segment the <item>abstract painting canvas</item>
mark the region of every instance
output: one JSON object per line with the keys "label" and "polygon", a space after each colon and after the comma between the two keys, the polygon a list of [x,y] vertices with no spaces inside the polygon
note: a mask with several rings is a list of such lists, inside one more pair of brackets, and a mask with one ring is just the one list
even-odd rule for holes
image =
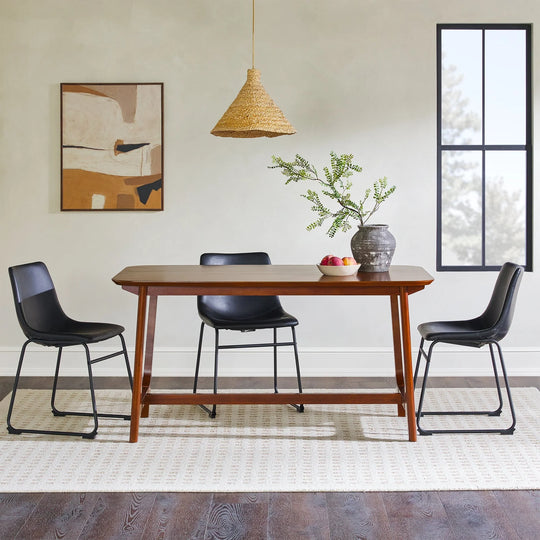
{"label": "abstract painting canvas", "polygon": [[61,83],[61,167],[62,173],[61,210],[163,210],[163,83],[103,84]]}

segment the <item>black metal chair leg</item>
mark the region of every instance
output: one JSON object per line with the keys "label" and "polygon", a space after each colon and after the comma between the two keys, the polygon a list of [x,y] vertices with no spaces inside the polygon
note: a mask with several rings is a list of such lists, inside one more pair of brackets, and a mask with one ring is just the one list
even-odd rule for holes
{"label": "black metal chair leg", "polygon": [[[422,428],[420,424],[420,420],[423,415],[422,409],[426,390],[432,350],[436,342],[434,342],[430,345],[426,359],[426,364],[424,372],[421,391],[419,399],[417,412],[416,414],[418,431],[420,435],[431,435],[431,432],[427,431]],[[420,355],[424,354],[422,346],[420,349],[419,356],[417,363],[416,371],[417,373],[420,361]]]}
{"label": "black metal chair leg", "polygon": [[413,387],[416,387],[417,379],[418,374],[422,356],[423,352],[423,350],[424,338],[421,338],[421,342],[420,343],[419,348],[416,365],[413,380]]}
{"label": "black metal chair leg", "polygon": [[[297,345],[295,329],[293,325],[291,327],[293,342],[293,347],[295,359],[296,370],[297,376],[297,380],[299,393],[302,393],[302,385],[301,381],[299,361]],[[293,405],[299,413],[304,413],[304,404],[298,405]]]}
{"label": "black metal chair leg", "polygon": [[82,437],[84,438],[93,439],[97,433],[98,427],[98,415],[96,403],[94,386],[93,381],[93,377],[91,363],[90,353],[87,344],[82,344],[85,349],[86,356],[90,390],[92,407],[92,414],[94,421],[94,430],[88,434],[83,434]]}
{"label": "black metal chair leg", "polygon": [[[277,363],[277,328],[273,328],[273,341],[274,345],[273,349],[274,359],[274,393],[278,393]],[[295,329],[291,326],[292,334],[292,342],[294,350],[297,378],[298,383],[299,393],[302,393],[302,387],[301,383],[300,374],[298,354],[296,343]],[[304,405],[290,404],[299,412],[304,412]]]}
{"label": "black metal chair leg", "polygon": [[[215,329],[215,339],[214,362],[213,393],[217,393],[217,387],[218,365],[219,338],[219,333],[218,329]],[[216,404],[213,404],[211,409],[201,404],[200,407],[202,409],[208,414],[210,418],[216,418],[216,412],[217,408]]]}
{"label": "black metal chair leg", "polygon": [[[420,435],[428,435],[446,433],[489,433],[510,434],[514,433],[516,421],[515,412],[501,349],[500,345],[496,342],[489,343],[491,357],[499,400],[499,407],[493,411],[480,411],[476,410],[472,411],[423,411],[423,406],[430,364],[433,348],[437,342],[433,341],[430,346],[427,355],[421,346],[419,354],[423,354],[426,358],[426,366],[416,415],[417,419],[417,427]],[[508,397],[512,418],[512,424],[507,428],[466,429],[459,429],[447,430],[441,429],[433,430],[429,430],[422,428],[421,423],[422,416],[435,415],[446,416],[457,415],[474,415],[499,416],[502,410],[502,395],[498,378],[495,356],[493,350],[493,344],[496,345],[498,352]]]}
{"label": "black metal chair leg", "polygon": [[277,336],[277,328],[273,328],[273,342],[274,344],[273,349],[274,371],[274,393],[278,393],[277,369]]}
{"label": "black metal chair leg", "polygon": [[51,408],[53,415],[58,416],[65,416],[66,413],[58,410],[55,406],[55,402],[59,372],[60,365],[63,347],[58,347],[57,362],[56,361],[55,373],[53,381],[52,391],[51,398]]}
{"label": "black metal chair leg", "polygon": [[488,413],[489,416],[500,416],[502,412],[503,404],[502,395],[499,380],[495,357],[493,350],[493,345],[491,342],[489,345],[490,353],[492,364],[496,386],[498,396],[499,404],[498,408]]}
{"label": "black metal chair leg", "polygon": [[[29,339],[23,346],[21,352],[13,387],[7,418],[7,429],[10,434],[32,433],[35,434],[56,435],[77,436],[85,438],[94,438],[97,432],[97,417],[95,405],[95,398],[93,394],[93,384],[91,393],[93,398],[93,413],[66,413],[76,415],[87,416],[89,415],[94,417],[94,429],[90,432],[77,432],[53,430],[47,430],[20,428],[15,428],[11,423],[11,418],[14,406],[15,396],[17,391],[24,357],[27,345],[32,342]],[[89,352],[87,346],[85,345],[87,352],[87,362],[90,375],[91,371]],[[61,354],[60,349],[57,360],[57,372]]]}
{"label": "black metal chair leg", "polygon": [[201,324],[199,338],[197,356],[195,374],[194,378],[193,393],[196,393],[197,391],[199,373],[201,353],[203,340],[204,328],[205,324],[203,321]]}
{"label": "black metal chair leg", "polygon": [[513,434],[515,428],[516,422],[516,418],[514,406],[512,398],[507,374],[506,369],[503,358],[502,350],[498,342],[494,342],[498,350],[499,356],[500,361],[506,388],[507,392],[507,395],[511,412],[512,420],[512,424],[506,429],[500,432],[502,434]]}
{"label": "black metal chair leg", "polygon": [[[60,347],[59,348],[52,391],[51,402],[51,407],[53,415],[62,417],[67,416],[80,416],[93,417],[95,412],[85,412],[60,410],[55,406],[55,402],[58,383],[61,357],[64,348]],[[125,420],[130,420],[131,416],[127,414],[111,413],[97,413],[97,416],[103,418],[117,418]],[[114,354],[115,356],[123,353],[126,359],[126,363],[130,385],[132,390],[132,379],[131,372],[127,358],[127,351],[125,347],[125,342],[121,334],[118,335],[122,338],[123,351]],[[111,355],[93,360],[91,360],[89,350],[87,344],[82,344],[85,349],[87,362],[91,367],[91,364],[110,357]],[[89,384],[92,389],[93,387],[93,379],[89,379]],[[87,438],[94,438],[92,437],[84,437]],[[91,392],[93,395],[93,390]]]}
{"label": "black metal chair leg", "polygon": [[[218,383],[218,362],[219,340],[219,330],[215,328],[215,341],[214,364],[214,370],[213,389],[213,393],[217,393],[218,386],[217,381]],[[209,415],[211,419],[216,417],[216,404],[213,404],[212,409]]]}
{"label": "black metal chair leg", "polygon": [[132,373],[129,361],[129,359],[125,342],[125,340],[122,334],[119,334],[122,346],[122,349],[124,356],[129,382],[131,390],[133,390],[133,380]]}
{"label": "black metal chair leg", "polygon": [[31,340],[26,341],[21,349],[16,375],[14,381],[7,418],[7,431],[11,434],[18,434],[22,433],[22,430],[13,427],[11,423],[11,418],[13,410],[15,399],[16,394],[18,387],[20,375],[21,370],[26,349]]}

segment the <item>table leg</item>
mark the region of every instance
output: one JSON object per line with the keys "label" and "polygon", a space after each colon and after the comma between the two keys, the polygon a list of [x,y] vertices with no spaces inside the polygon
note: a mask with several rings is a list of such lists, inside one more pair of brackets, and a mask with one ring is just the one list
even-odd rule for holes
{"label": "table leg", "polygon": [[146,316],[147,286],[140,286],[138,292],[138,302],[134,366],[131,416],[130,433],[130,442],[138,442],[139,423],[141,411],[142,379],[143,364],[144,342]]}
{"label": "table leg", "polygon": [[409,441],[414,443],[417,439],[416,422],[416,418],[414,396],[414,388],[412,362],[409,311],[408,298],[408,294],[405,288],[401,288],[400,293],[401,317],[401,325],[403,345],[403,353],[406,403],[408,427]]}
{"label": "table leg", "polygon": [[[146,333],[146,343],[144,357],[144,365],[142,383],[142,393],[144,396],[149,389],[151,380],[155,330],[157,306],[157,296],[150,296],[149,300]],[[146,418],[149,416],[149,404],[143,404],[141,413],[141,417]]]}
{"label": "table leg", "polygon": [[[395,374],[397,386],[402,395],[405,396],[404,378],[403,369],[402,341],[401,336],[400,325],[399,304],[397,295],[390,295],[391,306],[392,324],[393,343],[395,366]],[[405,417],[406,413],[403,403],[397,405],[398,416]]]}

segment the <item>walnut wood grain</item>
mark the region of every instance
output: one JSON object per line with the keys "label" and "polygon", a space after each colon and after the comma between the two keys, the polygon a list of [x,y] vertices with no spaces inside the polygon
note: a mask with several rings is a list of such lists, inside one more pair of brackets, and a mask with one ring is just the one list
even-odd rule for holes
{"label": "walnut wood grain", "polygon": [[312,393],[287,393],[283,392],[275,393],[216,393],[187,393],[147,392],[143,399],[143,404],[163,404],[167,405],[180,404],[195,404],[199,405],[206,404],[289,404],[297,403],[310,404],[401,404],[403,397],[401,393],[380,392],[346,393],[337,392],[327,393],[318,392]]}
{"label": "walnut wood grain", "polygon": [[402,287],[406,287],[409,293],[419,291],[432,282],[433,278],[421,267],[413,266],[392,266],[388,272],[359,272],[355,275],[336,277],[322,275],[315,265],[235,265],[215,266],[193,265],[156,265],[152,266],[133,266],[125,268],[113,278],[114,282],[130,292],[136,293],[140,286],[148,287],[148,295],[197,295],[202,294],[283,295],[387,295]]}

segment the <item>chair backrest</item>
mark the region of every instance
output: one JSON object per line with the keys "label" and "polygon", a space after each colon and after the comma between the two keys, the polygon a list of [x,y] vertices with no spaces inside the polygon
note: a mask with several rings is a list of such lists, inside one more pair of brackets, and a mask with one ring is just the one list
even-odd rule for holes
{"label": "chair backrest", "polygon": [[[219,319],[240,321],[263,315],[282,308],[278,296],[213,296],[205,295],[197,297],[197,305],[200,314]],[[205,253],[200,256],[200,265],[270,265],[271,261],[267,253],[261,252],[249,252],[247,253]]]}
{"label": "chair backrest", "polygon": [[8,268],[14,298],[17,317],[22,330],[29,339],[42,339],[44,335],[61,327],[64,322],[68,320],[59,303],[52,279],[46,266],[43,262],[34,262]]}
{"label": "chair backrest", "polygon": [[502,267],[497,278],[490,301],[485,311],[479,318],[483,328],[491,330],[492,339],[495,341],[502,339],[507,333],[510,327],[512,320],[516,302],[517,294],[524,270],[523,267],[513,263],[506,262]]}

